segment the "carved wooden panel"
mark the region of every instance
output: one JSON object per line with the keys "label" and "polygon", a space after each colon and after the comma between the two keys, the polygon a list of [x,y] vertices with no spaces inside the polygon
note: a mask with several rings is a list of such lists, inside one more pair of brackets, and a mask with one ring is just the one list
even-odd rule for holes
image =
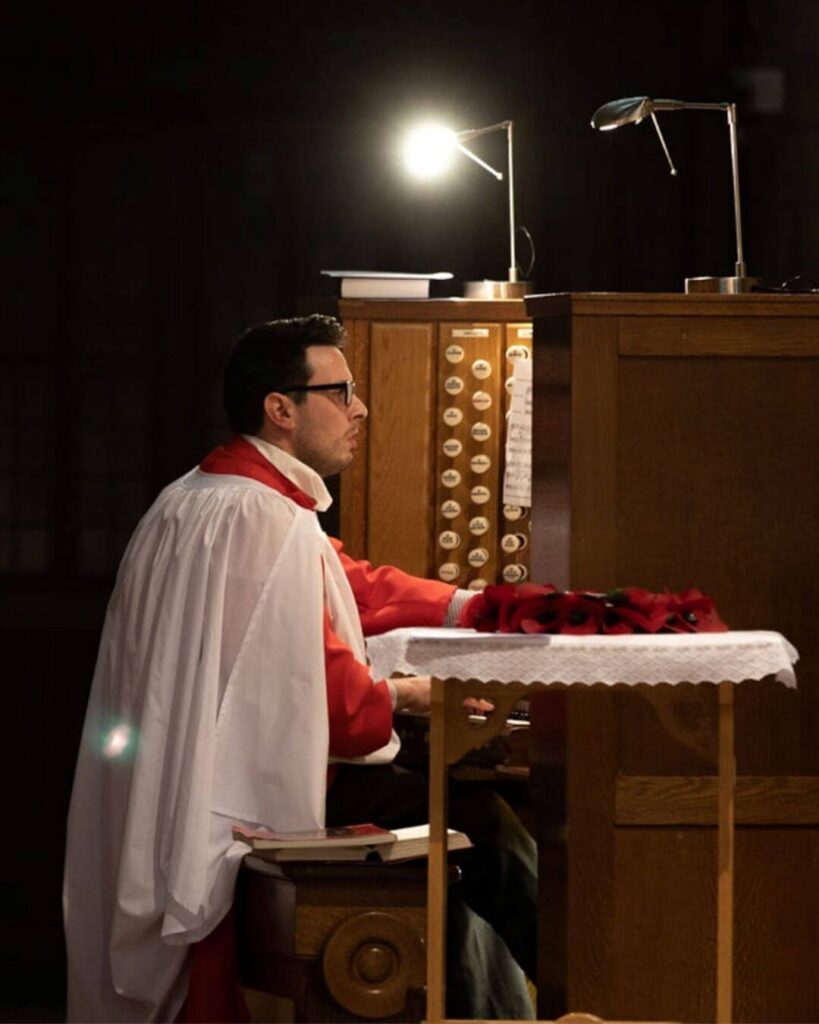
{"label": "carved wooden panel", "polygon": [[431,323],[379,323],[372,324],[370,340],[367,506],[367,557],[375,564],[394,564],[416,575],[425,575],[431,559],[432,539],[429,528],[432,491],[434,388],[429,386],[433,377],[435,328]]}

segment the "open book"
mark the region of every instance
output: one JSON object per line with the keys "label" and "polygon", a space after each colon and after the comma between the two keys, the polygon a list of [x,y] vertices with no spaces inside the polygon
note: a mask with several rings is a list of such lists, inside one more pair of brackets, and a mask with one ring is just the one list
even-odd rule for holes
{"label": "open book", "polygon": [[[302,833],[276,833],[266,829],[251,829],[236,823],[233,827],[233,838],[247,843],[253,853],[269,860],[280,861],[356,861],[379,860],[383,862],[400,861],[427,856],[429,851],[429,825],[425,824],[388,831],[372,824],[354,825]],[[469,838],[463,833],[449,829],[447,835],[448,849],[452,851],[472,847]]]}

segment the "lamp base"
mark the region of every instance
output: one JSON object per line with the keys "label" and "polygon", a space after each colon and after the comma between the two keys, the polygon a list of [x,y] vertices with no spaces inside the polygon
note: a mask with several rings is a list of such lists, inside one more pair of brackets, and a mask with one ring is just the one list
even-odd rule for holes
{"label": "lamp base", "polygon": [[760,284],[760,277],[698,277],[685,279],[685,294],[700,293],[739,294],[752,292]]}
{"label": "lamp base", "polygon": [[464,297],[479,299],[508,299],[523,298],[524,295],[533,293],[534,285],[532,281],[497,281],[485,279],[484,280],[464,282]]}

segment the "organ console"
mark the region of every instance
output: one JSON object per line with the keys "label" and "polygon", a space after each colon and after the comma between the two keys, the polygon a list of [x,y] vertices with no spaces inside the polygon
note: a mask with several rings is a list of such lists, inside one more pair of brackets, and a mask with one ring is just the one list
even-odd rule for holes
{"label": "organ console", "polygon": [[[341,300],[338,311],[348,333],[346,356],[370,415],[360,439],[357,462],[341,477],[341,535],[348,553],[477,591],[494,582],[520,583],[529,578],[530,509],[503,501],[506,421],[510,409],[514,363],[532,355],[532,329],[521,300]],[[524,701],[513,714],[502,737],[470,758],[462,770],[474,776],[476,769],[525,775],[528,758],[528,705]],[[403,745],[402,759],[409,764],[425,762],[428,745],[428,720],[422,716],[398,715],[395,723]]]}
{"label": "organ console", "polygon": [[[819,299],[802,296],[588,295],[535,296],[527,302],[537,326],[534,403],[536,437],[532,509],[503,499],[506,424],[515,362],[531,355],[532,325],[520,300],[341,300],[338,310],[349,332],[348,361],[371,413],[354,465],[341,477],[341,536],[350,554],[478,590],[490,582],[553,582],[562,587],[606,589],[617,583],[657,588],[698,585],[712,593],[733,628],[780,629],[801,651],[799,691],[785,694],[768,681],[744,689],[737,697],[738,770],[750,794],[737,843],[737,1019],[816,1020],[815,943],[806,922],[816,920],[817,747],[810,726],[817,716],[816,558],[803,540],[812,534],[817,482],[815,397],[819,380]],[[717,714],[713,694],[650,692],[561,692],[532,699],[531,756],[541,853],[541,885],[563,877],[558,847],[569,834],[569,897],[559,883],[543,902],[553,926],[540,935],[539,993],[567,984],[570,1003],[610,1019],[714,1019],[713,971],[705,954],[714,933],[713,903],[702,880],[715,861],[715,802],[710,788]],[[692,793],[692,818],[668,819],[666,791]],[[544,827],[544,809],[569,819],[569,830]],[[813,796],[801,806],[789,796],[802,788]],[[400,723],[407,751],[410,724]]]}
{"label": "organ console", "polygon": [[521,300],[342,300],[338,307],[349,336],[347,356],[362,398],[371,408],[359,464],[341,478],[341,534],[349,553],[478,591],[493,582],[521,582],[529,576],[529,509],[503,501],[506,428],[515,360],[531,358],[532,331]]}

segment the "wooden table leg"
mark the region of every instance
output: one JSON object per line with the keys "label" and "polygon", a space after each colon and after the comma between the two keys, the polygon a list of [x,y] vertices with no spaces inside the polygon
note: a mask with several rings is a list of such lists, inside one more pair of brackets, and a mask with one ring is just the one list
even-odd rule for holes
{"label": "wooden table leg", "polygon": [[429,787],[430,849],[428,863],[427,901],[427,1008],[426,1021],[436,1024],[445,1020],[445,1004],[447,864],[446,826],[447,816],[447,767],[445,753],[445,708],[444,681],[433,677],[431,692]]}
{"label": "wooden table leg", "polygon": [[716,1017],[717,1024],[730,1024],[732,1019],[734,842],[734,802],[736,771],[734,748],[733,682],[721,682],[719,688],[719,752],[718,775],[718,875]]}

